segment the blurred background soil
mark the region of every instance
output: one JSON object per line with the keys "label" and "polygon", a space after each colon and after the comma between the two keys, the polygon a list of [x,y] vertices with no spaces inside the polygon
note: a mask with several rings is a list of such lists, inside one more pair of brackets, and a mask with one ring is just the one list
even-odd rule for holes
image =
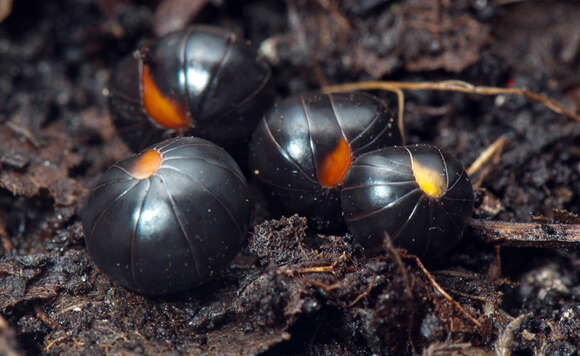
{"label": "blurred background soil", "polygon": [[[432,81],[458,79],[478,85],[527,88],[559,100],[578,113],[580,107],[580,5],[577,1],[443,0],[323,0],[251,1],[205,0],[123,1],[105,0],[20,1],[0,0],[0,297],[0,355],[71,354],[264,354],[362,355],[375,354],[476,355],[571,355],[580,351],[580,256],[578,249],[505,247],[497,248],[483,242],[468,228],[463,242],[448,259],[429,269],[438,283],[454,300],[445,299],[416,261],[393,252],[368,259],[346,234],[328,237],[309,230],[306,218],[269,216],[268,204],[255,186],[252,230],[247,244],[230,268],[204,287],[182,295],[160,298],[138,296],[114,284],[96,269],[86,252],[78,213],[89,188],[108,165],[130,154],[110,123],[105,103],[106,84],[114,64],[144,41],[192,23],[211,24],[233,30],[263,49],[272,62],[277,96],[318,89],[323,85],[366,80]],[[509,140],[499,163],[492,167],[477,190],[475,218],[522,222],[541,216],[542,221],[575,222],[580,211],[580,123],[554,113],[541,104],[515,96],[494,97],[426,91],[406,93],[405,119],[409,143],[434,143],[455,154],[466,167],[487,147],[504,134]],[[373,92],[382,98],[393,94]]]}

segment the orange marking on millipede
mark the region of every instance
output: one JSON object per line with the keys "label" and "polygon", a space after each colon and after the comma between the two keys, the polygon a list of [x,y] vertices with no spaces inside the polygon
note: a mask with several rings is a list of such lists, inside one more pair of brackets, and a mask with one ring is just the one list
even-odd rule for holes
{"label": "orange marking on millipede", "polygon": [[143,81],[143,100],[147,113],[160,125],[168,129],[182,129],[187,128],[191,125],[191,121],[186,112],[178,103],[164,95],[157,86],[150,72],[150,67],[144,64],[142,77]]}
{"label": "orange marking on millipede", "polygon": [[130,172],[133,177],[137,179],[147,179],[152,175],[157,172],[162,162],[162,157],[160,153],[154,150],[150,149],[143,153],[135,162],[131,168]]}
{"label": "orange marking on millipede", "polygon": [[334,150],[326,156],[319,168],[319,183],[323,186],[329,188],[335,187],[339,185],[343,182],[352,163],[352,155],[350,147],[344,138],[341,138]]}

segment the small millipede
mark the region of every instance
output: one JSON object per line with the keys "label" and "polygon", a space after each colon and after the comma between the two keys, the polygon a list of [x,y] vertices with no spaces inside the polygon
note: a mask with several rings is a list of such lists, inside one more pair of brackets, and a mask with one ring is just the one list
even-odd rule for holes
{"label": "small millipede", "polygon": [[354,159],[363,153],[387,146],[401,144],[402,138],[396,122],[396,110],[388,103],[375,97],[362,93],[336,94],[322,94],[312,93],[293,96],[275,103],[258,124],[250,143],[250,170],[266,189],[271,200],[281,207],[281,212],[289,214],[299,213],[309,218],[310,226],[319,230],[335,230],[339,226],[343,226],[340,208],[340,188]]}
{"label": "small millipede", "polygon": [[262,112],[267,109],[273,98],[270,83],[271,71],[269,65],[242,38],[231,32],[208,26],[193,26],[181,31],[175,32],[148,43],[120,61],[112,73],[108,91],[108,101],[111,115],[120,135],[133,150],[138,151],[173,134],[184,133],[205,138],[220,144],[237,144],[247,140]]}
{"label": "small millipede", "polygon": [[210,142],[199,138],[185,137],[166,140],[110,167],[102,176],[92,192],[81,214],[89,253],[99,268],[126,288],[145,294],[170,294],[191,289],[201,284],[227,265],[239,250],[247,231],[250,210],[246,179],[232,157],[225,150]]}
{"label": "small millipede", "polygon": [[471,183],[461,164],[453,157],[435,146],[427,145],[404,146],[388,147],[364,154],[355,160],[347,175],[342,189],[341,202],[346,224],[356,241],[367,247],[381,247],[386,232],[396,246],[402,247],[426,260],[432,260],[447,253],[460,241],[466,220],[471,217],[474,197]]}

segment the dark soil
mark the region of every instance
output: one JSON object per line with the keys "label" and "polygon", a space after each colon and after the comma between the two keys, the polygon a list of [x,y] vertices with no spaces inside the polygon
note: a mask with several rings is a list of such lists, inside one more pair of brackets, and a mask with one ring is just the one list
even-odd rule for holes
{"label": "dark soil", "polygon": [[[78,213],[88,188],[108,165],[130,154],[111,124],[103,95],[113,64],[178,16],[177,22],[213,24],[235,30],[257,45],[268,39],[274,44],[274,82],[279,97],[333,83],[369,80],[429,81],[459,79],[478,85],[527,88],[563,102],[577,112],[580,108],[580,5],[577,1],[414,1],[346,0],[230,1],[190,2],[197,10],[177,12],[157,10],[155,1],[68,0],[58,1],[19,0],[0,27],[0,355],[37,354],[309,354],[324,355],[413,354],[440,355],[534,354],[571,355],[580,351],[580,255],[577,249],[496,248],[480,241],[468,227],[463,242],[448,259],[428,269],[458,305],[443,297],[414,258],[390,252],[368,258],[347,234],[328,237],[309,230],[306,219],[296,216],[275,220],[256,187],[253,232],[248,235],[248,243],[229,269],[201,289],[182,295],[154,299],[129,292],[98,271],[86,252]],[[557,220],[554,208],[580,214],[580,124],[518,96],[493,97],[425,91],[406,93],[405,117],[409,143],[434,143],[448,150],[468,166],[485,148],[503,134],[510,140],[499,163],[478,190],[474,218],[526,222],[537,216]]]}

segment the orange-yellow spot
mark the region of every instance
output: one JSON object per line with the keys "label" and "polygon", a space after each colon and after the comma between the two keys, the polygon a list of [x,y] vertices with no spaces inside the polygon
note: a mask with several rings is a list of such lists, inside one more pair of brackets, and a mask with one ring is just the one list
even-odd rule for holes
{"label": "orange-yellow spot", "polygon": [[192,124],[186,112],[178,103],[164,95],[157,86],[151,75],[149,66],[145,65],[143,67],[143,102],[148,114],[160,125],[168,129],[182,129],[187,128]]}
{"label": "orange-yellow spot", "polygon": [[424,193],[433,198],[438,198],[444,195],[446,191],[446,182],[445,178],[443,174],[430,167],[422,165],[416,160],[412,159],[412,168],[415,179]]}
{"label": "orange-yellow spot", "polygon": [[319,178],[319,183],[323,186],[329,188],[335,187],[342,183],[352,163],[352,157],[350,147],[344,138],[341,138],[335,149],[326,156],[319,168],[318,174]]}
{"label": "orange-yellow spot", "polygon": [[143,153],[134,163],[130,170],[132,176],[137,179],[147,179],[156,172],[159,168],[162,162],[162,157],[160,153],[154,150],[150,149]]}

